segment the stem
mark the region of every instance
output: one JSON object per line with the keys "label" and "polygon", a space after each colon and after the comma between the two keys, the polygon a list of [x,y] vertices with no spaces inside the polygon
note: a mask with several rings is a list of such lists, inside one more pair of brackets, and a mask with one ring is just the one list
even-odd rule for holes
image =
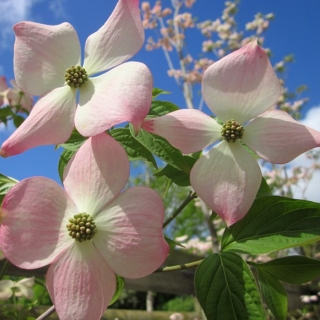
{"label": "stem", "polygon": [[54,305],[52,306],[46,311],[35,320],[43,320],[45,319],[55,312],[55,307]]}
{"label": "stem", "polygon": [[197,197],[196,193],[194,192],[190,192],[188,196],[183,202],[175,211],[175,212],[171,214],[169,218],[163,223],[163,228],[164,228],[173,220],[189,203],[190,202]]}
{"label": "stem", "polygon": [[10,264],[11,263],[7,260],[5,260],[5,261],[0,272],[0,279],[2,279],[4,274],[6,270]]}
{"label": "stem", "polygon": [[181,270],[196,267],[205,259],[200,259],[202,260],[199,260],[189,263],[178,265],[166,267],[157,269],[155,272],[167,272]]}

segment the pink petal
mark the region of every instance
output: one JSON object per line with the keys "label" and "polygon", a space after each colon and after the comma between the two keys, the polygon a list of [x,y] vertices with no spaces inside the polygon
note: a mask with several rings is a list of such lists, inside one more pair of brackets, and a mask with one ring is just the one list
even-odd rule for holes
{"label": "pink petal", "polygon": [[101,212],[96,216],[95,221],[97,228],[97,234],[94,236],[93,241],[95,246],[103,256],[112,269],[121,276],[128,278],[134,278],[143,277],[155,271],[164,261],[168,254],[169,248],[163,237],[162,231],[162,227],[164,216],[164,209],[162,201],[158,194],[151,189],[143,187],[134,187],[128,189],[122,193],[110,203],[106,209]]}
{"label": "pink petal", "polygon": [[65,189],[76,205],[80,212],[85,212],[94,216],[111,200],[118,195],[127,182],[129,175],[129,163],[128,158],[122,146],[106,133],[103,133],[99,135],[88,139],[69,162],[64,171],[64,183]]}
{"label": "pink petal", "polygon": [[92,244],[92,242],[87,241],[82,243],[74,242],[74,245],[68,250],[63,252],[50,267],[46,277],[47,287],[54,304],[60,320],[69,320],[73,319],[82,320],[100,319],[103,313],[111,300],[116,288],[116,278],[114,273],[108,266]]}
{"label": "pink petal", "polygon": [[142,127],[145,130],[163,137],[168,140],[168,142],[186,154],[201,150],[216,141],[221,137],[221,127],[215,120],[198,110],[183,109],[181,110],[175,111],[160,117],[147,119],[143,122]]}
{"label": "pink petal", "polygon": [[66,216],[77,213],[76,209],[63,190],[55,181],[42,177],[36,177],[23,180],[10,189],[3,201],[2,208],[4,215],[2,222],[0,236],[0,241],[2,250],[11,263],[21,268],[32,269],[41,267],[50,264],[57,255],[71,244],[69,235],[65,226],[68,222]]}
{"label": "pink petal", "polygon": [[91,81],[86,84],[81,90],[79,106],[76,113],[75,122],[76,127],[81,134],[85,136],[93,136],[102,132],[118,124],[128,121],[132,123],[136,131],[138,131],[150,108],[152,97],[153,80],[149,69],[144,64],[136,62],[127,62],[98,77],[90,78]]}
{"label": "pink petal", "polygon": [[261,183],[261,171],[259,166],[253,157],[243,148],[239,142],[229,143],[223,141],[200,158],[195,164],[191,171],[190,178],[191,184],[199,197],[230,226],[244,217],[250,208],[253,202]]}
{"label": "pink petal", "polygon": [[1,156],[5,157],[15,155],[37,146],[52,144],[60,144],[66,141],[71,135],[74,125],[76,91],[67,86],[65,86],[53,90],[39,100],[35,105],[30,114],[23,123],[3,144],[0,151]]}
{"label": "pink petal", "polygon": [[275,104],[281,92],[281,85],[271,65],[266,52],[258,46],[257,40],[253,40],[242,48],[228,55],[212,65],[205,71],[202,82],[202,91],[203,97],[207,104],[214,114],[224,122],[228,120],[234,119],[242,124],[262,113]]}
{"label": "pink petal", "polygon": [[20,22],[13,27],[16,37],[14,48],[14,68],[16,81],[19,87],[23,91],[33,95],[41,95],[55,88],[63,86],[65,82],[65,70],[73,65],[79,65],[81,59],[79,39],[75,30],[69,23],[63,23],[59,25],[52,26],[31,22]]}
{"label": "pink petal", "polygon": [[88,37],[85,47],[85,54],[84,67],[89,75],[104,71],[122,63],[130,58],[138,52],[144,42],[144,29],[141,21],[139,7],[139,0],[119,0],[112,14],[103,26],[96,32]]}
{"label": "pink petal", "polygon": [[279,164],[287,163],[303,153],[313,148],[320,146],[320,132],[303,125],[294,120],[289,114],[283,111],[275,110],[270,110],[257,117],[245,127],[245,131],[242,141],[251,148],[262,158],[268,161]]}

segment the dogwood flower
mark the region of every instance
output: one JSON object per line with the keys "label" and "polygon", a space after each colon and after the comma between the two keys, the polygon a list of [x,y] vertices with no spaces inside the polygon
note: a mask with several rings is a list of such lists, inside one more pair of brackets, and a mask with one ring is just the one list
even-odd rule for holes
{"label": "dogwood flower", "polygon": [[33,298],[33,292],[32,287],[34,284],[34,277],[30,277],[32,278],[27,278],[20,280],[17,282],[10,280],[1,280],[0,283],[0,300],[6,300],[10,298],[13,294],[17,297],[25,296],[26,298],[31,299]]}
{"label": "dogwood flower", "polygon": [[0,241],[2,249],[7,259],[16,266],[27,269],[37,268],[50,264],[46,277],[47,287],[60,319],[94,320],[100,318],[112,298],[116,288],[116,274],[126,278],[136,278],[143,277],[153,272],[164,262],[169,250],[162,233],[162,227],[164,216],[164,208],[160,196],[150,188],[142,187],[132,187],[121,192],[127,182],[129,174],[129,161],[123,148],[109,135],[104,133],[87,139],[65,168],[64,181],[64,189],[54,181],[44,177],[35,177],[22,180],[12,187],[5,197],[2,206],[5,213],[0,230]]}
{"label": "dogwood flower", "polygon": [[277,110],[269,110],[276,102],[281,92],[280,83],[273,70],[265,51],[258,46],[256,39],[247,45],[216,62],[205,71],[202,82],[202,95],[210,110],[218,117],[219,122],[198,110],[179,110],[158,118],[146,119],[141,128],[164,137],[173,145],[186,154],[202,150],[211,145],[216,144],[197,161],[191,171],[190,180],[192,186],[200,198],[216,212],[229,226],[242,219],[251,206],[261,183],[261,170],[254,158],[248,151],[248,146],[261,158],[273,163],[282,164],[290,161],[302,153],[320,145],[320,133],[297,122],[285,112]]}
{"label": "dogwood flower", "polygon": [[[42,145],[63,143],[69,138],[75,125],[78,131],[84,136],[93,136],[103,132],[116,124],[128,121],[132,123],[137,132],[140,128],[141,124],[149,110],[151,104],[153,80],[149,69],[144,64],[137,62],[124,62],[133,56],[141,47],[144,41],[144,32],[139,11],[139,0],[119,0],[112,14],[106,22],[99,30],[88,37],[85,46],[85,53],[83,66],[81,66],[81,53],[79,40],[76,32],[72,26],[68,23],[52,26],[31,22],[20,22],[13,27],[16,37],[14,48],[14,68],[15,76],[18,87],[29,94],[41,96],[27,119],[3,144],[0,153],[4,157],[18,154],[30,148]],[[81,92],[77,107],[77,91]],[[110,68],[114,68],[108,72],[100,74]]]}
{"label": "dogwood flower", "polygon": [[7,82],[5,77],[1,76],[0,79],[0,106],[4,104],[6,105],[10,105],[14,108],[21,108],[26,110],[30,112],[33,105],[33,98],[29,95],[23,92],[18,88],[16,83],[14,79],[10,81],[12,88],[8,87]]}

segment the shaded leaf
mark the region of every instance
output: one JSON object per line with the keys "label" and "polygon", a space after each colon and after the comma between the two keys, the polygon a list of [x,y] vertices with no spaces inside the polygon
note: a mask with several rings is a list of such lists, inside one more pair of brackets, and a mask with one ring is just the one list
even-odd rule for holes
{"label": "shaded leaf", "polygon": [[203,309],[207,318],[211,320],[260,320],[265,319],[264,313],[255,281],[251,272],[246,263],[237,254],[231,253],[214,253],[203,261],[196,270],[195,283],[196,294],[201,306]]}
{"label": "shaded leaf", "polygon": [[12,187],[19,181],[15,179],[4,175],[0,173],[0,205],[2,202],[4,197],[8,192],[11,188]]}

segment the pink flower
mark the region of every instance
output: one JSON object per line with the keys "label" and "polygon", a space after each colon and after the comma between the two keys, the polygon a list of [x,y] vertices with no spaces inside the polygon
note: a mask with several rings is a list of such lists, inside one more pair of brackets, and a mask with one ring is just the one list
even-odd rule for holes
{"label": "pink flower", "polygon": [[0,106],[3,104],[7,105],[11,105],[12,107],[16,107],[20,106],[20,108],[24,109],[30,112],[32,108],[33,104],[33,98],[27,94],[26,94],[19,89],[15,81],[13,80],[10,81],[12,88],[9,88],[7,84],[6,79],[5,77],[1,76],[0,79]]}
{"label": "pink flower", "polygon": [[169,250],[162,233],[162,225],[164,217],[164,208],[161,198],[154,190],[144,187],[132,187],[120,192],[126,184],[129,174],[129,162],[123,148],[109,135],[103,133],[87,140],[70,161],[65,169],[64,182],[64,189],[54,181],[43,177],[35,177],[23,180],[10,189],[3,201],[3,209],[5,213],[0,230],[0,244],[5,255],[10,262],[21,268],[32,269],[51,264],[46,277],[48,290],[61,320],[77,319],[78,320],[99,319],[113,296],[116,286],[116,274],[126,278],[134,278],[143,277],[153,272],[164,262]]}
{"label": "pink flower", "polygon": [[174,146],[187,154],[201,150],[212,144],[217,144],[196,162],[191,172],[190,178],[191,184],[200,198],[204,200],[229,226],[243,218],[253,203],[261,182],[261,170],[254,158],[248,151],[248,146],[260,157],[273,163],[283,164],[290,161],[302,153],[320,145],[320,133],[297,122],[285,112],[281,111],[268,109],[275,104],[281,92],[280,83],[275,74],[265,51],[258,46],[256,39],[242,48],[232,53],[212,65],[205,71],[202,82],[202,91],[203,97],[208,106],[220,121],[215,120],[207,115],[197,110],[179,110],[158,118],[149,119],[144,122],[142,127],[146,130],[164,137]]}
{"label": "pink flower", "polygon": [[[11,156],[40,145],[64,143],[70,136],[74,125],[83,136],[93,136],[102,132],[119,123],[131,121],[137,132],[151,105],[153,80],[149,69],[144,64],[137,62],[122,63],[132,57],[141,47],[144,41],[144,32],[139,11],[139,0],[119,0],[112,14],[103,26],[96,32],[89,36],[86,42],[83,67],[81,67],[81,53],[79,40],[76,32],[69,23],[51,26],[30,22],[20,22],[13,27],[16,37],[14,49],[14,68],[17,84],[23,91],[33,95],[41,96],[27,119],[2,146],[0,153],[3,156]],[[109,72],[93,77],[92,76],[111,68]],[[79,89],[80,95],[77,108],[77,93]]]}

